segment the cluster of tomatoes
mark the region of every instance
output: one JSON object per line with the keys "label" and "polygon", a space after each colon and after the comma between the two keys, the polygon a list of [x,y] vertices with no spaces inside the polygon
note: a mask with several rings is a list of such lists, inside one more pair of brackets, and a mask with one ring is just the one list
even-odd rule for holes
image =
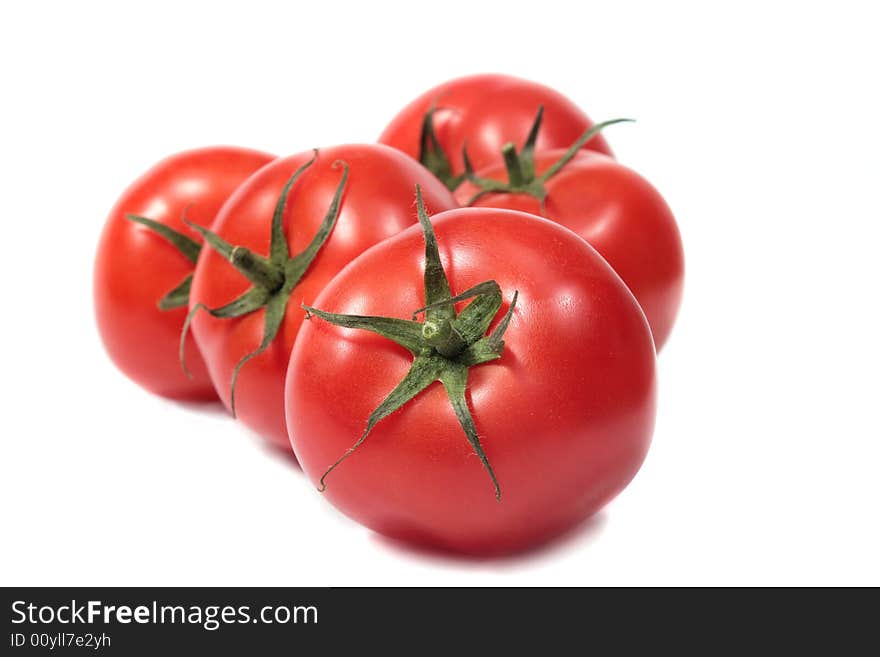
{"label": "cluster of tomatoes", "polygon": [[309,478],[341,511],[379,532],[411,542],[471,553],[504,553],[540,543],[569,529],[602,507],[628,484],[646,456],[655,420],[655,351],[667,340],[680,303],[684,260],[678,228],[664,200],[644,178],[617,162],[599,131],[613,121],[595,125],[575,104],[546,86],[507,76],[483,75],[453,80],[428,91],[399,112],[375,144],[342,145],[281,157],[242,148],[218,147],[185,152],[161,161],[128,188],[110,213],[98,248],[94,284],[97,324],[110,357],[125,374],[152,393],[183,400],[220,399],[239,420],[286,451],[292,449]]}

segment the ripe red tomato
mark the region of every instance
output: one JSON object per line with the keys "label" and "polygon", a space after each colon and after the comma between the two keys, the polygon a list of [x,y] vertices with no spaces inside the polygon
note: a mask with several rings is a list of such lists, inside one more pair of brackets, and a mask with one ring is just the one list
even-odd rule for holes
{"label": "ripe red tomato", "polygon": [[[394,412],[379,420],[357,450],[349,453],[375,409],[402,392],[397,386],[418,361],[437,357],[436,350],[419,350],[417,335],[462,335],[417,327],[412,349],[376,333],[337,326],[318,310],[302,328],[291,357],[286,386],[286,410],[294,451],[306,473],[341,511],[374,530],[399,539],[469,553],[505,553],[540,543],[566,530],[598,510],[623,489],[639,469],[649,445],[655,414],[655,353],[649,327],[635,299],[612,269],[586,242],[557,224],[521,212],[466,208],[434,216],[439,253],[454,295],[493,278],[501,288],[493,321],[479,328],[494,334],[519,292],[499,356],[468,367],[467,377],[430,384]],[[367,251],[333,279],[313,304],[320,311],[399,318],[391,328],[406,333],[412,313],[427,303],[428,282],[421,286],[427,249],[417,226]],[[457,396],[470,412],[475,428],[471,436],[451,402]],[[444,365],[457,369],[474,358],[454,350]],[[497,502],[487,464],[493,469],[501,494]],[[468,303],[456,303],[460,321],[467,315]],[[477,436],[487,460],[483,463],[472,440]],[[344,455],[349,457],[327,472]]]}
{"label": "ripe red tomato", "polygon": [[[412,192],[417,183],[424,187],[426,203],[437,211],[458,207],[450,192],[417,162],[390,147],[375,144],[338,146],[319,150],[315,160],[292,185],[284,211],[283,225],[290,257],[301,253],[309,245],[324,222],[344,175],[338,161],[347,164],[348,178],[343,187],[339,215],[331,234],[287,299],[277,334],[266,349],[241,367],[235,386],[234,411],[242,422],[278,446],[290,450],[284,414],[283,389],[289,356],[304,316],[299,304],[312,301],[326,283],[356,256],[369,247],[401,231],[416,221]],[[315,157],[312,151],[277,160],[259,171],[236,191],[219,213],[213,229],[226,243],[246,247],[259,255],[270,254],[270,235],[274,209],[291,175]],[[228,320],[197,311],[193,316],[192,330],[206,362],[210,376],[226,407],[233,409],[231,381],[235,370],[245,357],[257,350],[264,338],[266,310],[260,309]],[[251,283],[222,254],[207,248],[197,265],[193,281],[190,308],[200,303],[210,308],[223,307],[250,289]]]}
{"label": "ripe red tomato", "polygon": [[[130,185],[110,212],[99,243],[94,272],[94,294],[96,318],[101,338],[111,358],[124,374],[151,392],[168,397],[187,400],[217,399],[200,356],[190,338],[190,367],[192,378],[185,376],[178,359],[178,344],[187,309],[185,289],[180,287],[194,269],[193,256],[202,240],[183,224],[184,212],[197,222],[210,225],[224,201],[254,171],[275,158],[271,155],[237,147],[212,147],[183,152],[163,160]],[[182,252],[164,236],[146,226],[127,219],[128,214],[143,217],[171,229],[189,243]],[[170,298],[160,310],[158,303],[178,287],[178,305]]]}
{"label": "ripe red tomato", "polygon": [[[466,143],[473,166],[479,169],[501,162],[501,147],[509,141],[521,145],[534,121],[540,106],[544,107],[544,126],[536,144],[536,150],[566,148],[594,124],[573,102],[556,91],[540,84],[507,75],[483,74],[454,79],[429,90],[406,106],[389,124],[379,138],[380,142],[394,147],[423,162],[451,188],[455,188],[455,178],[464,173],[462,150]],[[426,115],[434,107],[433,128],[437,144],[448,162],[449,170],[445,171],[422,144],[423,123]],[[583,147],[610,155],[611,151],[602,135],[597,135]]]}
{"label": "ripe red tomato", "polygon": [[[664,200],[653,186],[637,173],[603,154],[579,150],[575,157],[543,184],[546,194],[543,207],[537,197],[524,193],[489,193],[472,202],[475,207],[491,207],[518,210],[542,215],[571,229],[590,243],[609,263],[628,286],[640,304],[650,324],[657,350],[665,343],[672,329],[682,298],[684,271],[684,259],[681,239],[673,214]],[[536,153],[534,160],[535,173],[539,176],[564,156],[564,149]],[[460,203],[466,206],[481,189],[467,180],[455,192]],[[508,175],[503,165],[475,172],[479,178],[506,182]]]}

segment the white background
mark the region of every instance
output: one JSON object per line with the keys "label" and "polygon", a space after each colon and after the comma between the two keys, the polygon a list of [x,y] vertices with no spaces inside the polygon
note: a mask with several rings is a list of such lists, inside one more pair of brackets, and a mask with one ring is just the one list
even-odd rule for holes
{"label": "white background", "polygon": [[[634,3],[545,2],[315,3],[3,3],[0,12],[0,160],[3,308],[0,584],[9,585],[301,585],[880,584],[878,380],[878,289],[880,150],[876,21],[869,3]],[[468,560],[420,553],[384,540],[336,513],[293,466],[219,411],[206,412],[151,397],[121,376],[104,355],[93,324],[90,287],[93,252],[106,213],[126,184],[166,154],[201,145],[232,142],[286,155],[318,145],[373,140],[395,112],[415,95],[450,77],[482,71],[509,72],[554,86],[582,105],[594,119],[634,115],[640,121],[608,133],[619,159],[643,172],[664,193],[680,220],[688,266],[685,301],[677,329],[660,358],[661,400],[654,445],[641,473],[623,495],[573,535],[536,553],[500,560]]]}

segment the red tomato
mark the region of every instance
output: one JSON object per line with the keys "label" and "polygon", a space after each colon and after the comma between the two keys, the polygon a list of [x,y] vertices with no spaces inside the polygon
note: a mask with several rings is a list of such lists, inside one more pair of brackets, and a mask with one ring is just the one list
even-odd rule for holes
{"label": "red tomato", "polygon": [[[497,502],[487,471],[466,437],[444,387],[435,382],[375,426],[359,448],[329,474],[327,470],[361,437],[369,416],[411,369],[415,357],[407,349],[376,333],[339,327],[315,316],[303,326],[291,357],[286,386],[287,417],[295,453],[311,481],[326,484],[325,495],[344,513],[376,531],[406,541],[476,554],[509,552],[540,543],[568,529],[601,508],[625,487],[640,467],[649,445],[655,415],[655,354],[649,327],[634,297],[610,267],[585,241],[556,224],[521,212],[469,208],[442,213],[434,218],[440,256],[454,295],[491,278],[500,285],[504,301],[491,325],[497,327],[517,290],[518,298],[499,359],[469,367],[469,377],[458,393],[465,395],[483,450],[496,475],[502,496]],[[325,288],[313,305],[324,311],[406,319],[426,302],[422,279],[426,258],[422,234],[416,226],[362,254]]]}
{"label": "red tomato", "polygon": [[[657,350],[665,343],[672,329],[682,298],[684,271],[684,257],[680,235],[674,218],[668,206],[653,186],[638,174],[608,156],[579,150],[578,154],[543,185],[547,193],[543,210],[539,199],[524,193],[487,194],[475,201],[474,206],[512,209],[542,215],[571,229],[590,243],[608,262],[629,287],[641,306],[650,324]],[[535,171],[539,176],[563,156],[564,149],[536,153],[534,161]],[[480,189],[467,180],[455,191],[461,205],[466,205]],[[503,165],[478,171],[475,175],[485,179],[507,181],[507,172]]]}
{"label": "red tomato", "polygon": [[217,399],[201,357],[190,337],[190,367],[192,378],[185,376],[178,357],[178,344],[187,309],[184,295],[182,305],[161,311],[157,303],[193,273],[194,263],[163,236],[143,225],[127,219],[127,214],[145,217],[188,237],[196,247],[202,240],[183,224],[183,214],[200,223],[210,225],[224,201],[254,171],[274,159],[273,155],[236,147],[212,147],[184,152],[165,159],[144,174],[127,189],[111,211],[104,228],[97,253],[94,275],[94,295],[97,324],[104,344],[111,358],[124,374],[149,391],[168,397],[187,400]]}
{"label": "red tomato", "polygon": [[[458,207],[450,192],[417,162],[395,150],[381,145],[348,145],[321,149],[314,163],[303,172],[290,191],[283,220],[290,256],[302,252],[314,237],[340,184],[343,169],[333,163],[343,161],[350,169],[342,195],[341,210],[332,233],[291,294],[278,334],[269,347],[242,367],[235,387],[235,413],[245,424],[280,447],[290,449],[284,415],[283,390],[289,355],[304,315],[299,304],[312,301],[331,278],[365,249],[401,231],[416,221],[413,192],[416,183],[424,186],[426,203],[437,211]],[[217,234],[232,245],[242,245],[263,256],[269,253],[271,222],[278,198],[291,175],[315,156],[312,151],[274,161],[245,182],[222,208],[213,227]],[[264,309],[231,319],[221,319],[202,312],[193,315],[192,328],[197,343],[207,363],[210,376],[226,407],[232,408],[231,380],[238,362],[258,348],[264,336]],[[228,303],[249,289],[250,282],[218,252],[206,249],[197,265],[191,293],[191,308],[200,303],[214,309]]]}
{"label": "red tomato", "polygon": [[[566,148],[594,124],[573,102],[554,90],[533,82],[505,75],[483,74],[451,80],[428,91],[405,107],[390,123],[379,138],[379,142],[395,147],[420,160],[422,124],[426,113],[434,106],[433,125],[438,144],[448,160],[452,177],[464,173],[462,150],[466,143],[473,166],[478,169],[501,162],[501,147],[509,141],[521,146],[535,120],[539,107],[544,106],[544,124],[536,144],[537,151],[558,148]],[[601,135],[597,135],[583,147],[610,155],[612,151]]]}

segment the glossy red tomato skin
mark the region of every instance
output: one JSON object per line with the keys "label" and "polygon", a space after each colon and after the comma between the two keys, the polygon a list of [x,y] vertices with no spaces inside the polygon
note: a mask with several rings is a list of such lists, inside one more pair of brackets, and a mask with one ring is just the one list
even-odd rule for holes
{"label": "glossy red tomato skin", "polygon": [[[658,350],[665,344],[672,330],[681,303],[684,281],[684,255],[680,233],[671,210],[657,190],[640,175],[609,157],[585,151],[580,153],[548,182],[544,216],[570,229],[585,239],[607,260],[628,286],[642,306],[653,332],[655,343]],[[491,194],[477,200],[474,207],[494,207],[542,214],[540,203],[534,197],[522,194]],[[536,171],[540,174],[561,157],[564,150],[541,152],[535,158]],[[456,192],[456,196],[464,206],[478,189],[466,182]],[[506,181],[504,166],[482,170],[476,175]]]}
{"label": "glossy red tomato skin", "polygon": [[[469,402],[483,447],[499,478],[503,498],[497,503],[489,477],[467,442],[441,386],[436,383],[376,427],[361,448],[327,477],[325,496],[344,513],[376,531],[401,540],[470,554],[500,554],[539,544],[575,526],[618,494],[637,472],[649,446],[655,414],[655,354],[649,327],[636,301],[607,263],[582,239],[554,223],[522,213],[487,209],[460,209],[433,217],[443,262],[454,293],[493,277],[505,293],[504,313],[516,288],[520,294],[501,360],[470,368]],[[287,414],[295,453],[313,483],[360,436],[370,413],[405,374],[413,357],[391,341],[363,331],[346,330],[315,319],[305,324],[292,354],[286,389]],[[408,318],[423,303],[422,280],[424,244],[418,228],[413,228],[363,254],[328,285],[314,305],[328,311]]]}
{"label": "glossy red tomato skin", "polygon": [[162,312],[157,306],[158,301],[193,272],[193,264],[162,237],[124,218],[127,213],[145,216],[201,241],[182,221],[184,210],[189,218],[204,225],[210,225],[223,203],[244,180],[276,156],[244,148],[220,146],[186,151],[162,160],[128,187],[112,209],[105,224],[97,252],[93,283],[96,320],[102,340],[112,360],[126,376],[153,393],[175,399],[196,401],[217,399],[203,361],[191,337],[187,342],[192,379],[185,375],[178,357],[180,335],[187,312],[185,307]]}
{"label": "glossy red tomato skin", "polygon": [[[434,128],[439,142],[450,161],[454,176],[464,172],[462,149],[465,143],[474,168],[482,168],[502,162],[501,147],[511,141],[521,148],[535,119],[539,106],[544,105],[544,116],[536,147],[537,151],[558,148],[567,148],[594,124],[589,117],[576,105],[557,91],[534,82],[506,75],[482,74],[454,79],[429,90],[406,106],[385,129],[379,138],[380,143],[388,144],[418,159],[423,116],[435,105]],[[611,155],[610,148],[602,135],[596,135],[584,148]]]}
{"label": "glossy red tomato skin", "polygon": [[[416,184],[420,184],[428,206],[440,211],[458,207],[451,193],[419,163],[389,147],[373,144],[355,144],[320,149],[316,162],[298,179],[288,198],[285,226],[291,257],[302,251],[311,241],[325,215],[341,179],[342,169],[333,165],[338,159],[348,163],[350,170],[337,223],[331,235],[290,298],[280,332],[268,350],[244,365],[236,385],[236,417],[275,445],[289,451],[290,447],[284,415],[283,388],[290,353],[305,314],[300,305],[312,302],[327,282],[354,258],[369,247],[405,229],[417,221],[414,200]],[[222,208],[214,226],[217,233],[233,245],[243,245],[260,254],[268,255],[271,220],[275,204],[287,179],[314,155],[310,151],[274,161],[243,184]],[[261,343],[264,324],[264,310],[234,319],[217,319],[205,313],[196,314],[191,328],[207,363],[209,374],[225,405],[231,408],[230,383],[235,365]],[[250,286],[247,280],[216,252],[210,251],[202,254],[195,273],[190,303],[218,307],[236,298]]]}

